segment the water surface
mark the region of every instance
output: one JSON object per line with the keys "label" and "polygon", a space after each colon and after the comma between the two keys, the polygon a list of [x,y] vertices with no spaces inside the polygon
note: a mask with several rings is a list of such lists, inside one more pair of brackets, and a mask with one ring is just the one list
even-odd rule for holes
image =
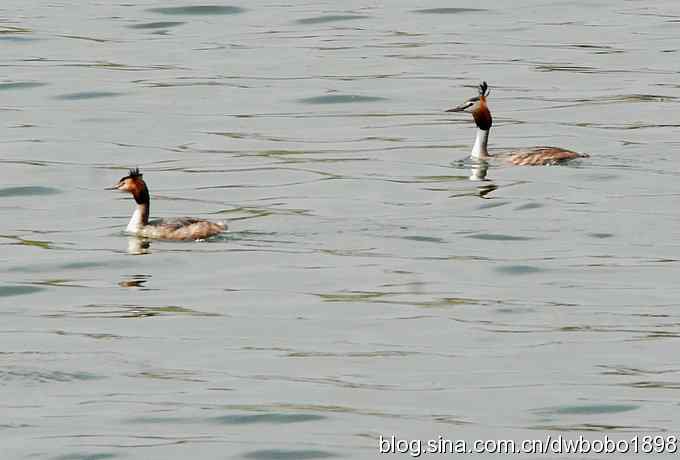
{"label": "water surface", "polygon": [[[430,2],[256,2],[223,4],[144,1],[76,4],[9,0],[0,5],[2,168],[0,191],[0,314],[3,458],[58,460],[228,458],[276,459],[375,458],[380,435],[416,439],[537,439],[549,434],[630,435],[641,432],[677,433],[680,425],[675,394],[680,387],[679,314],[678,122],[677,23],[680,13],[675,2],[542,2],[534,0],[484,5]],[[489,165],[484,182],[468,179],[483,172],[463,161],[475,137],[469,115],[443,112],[473,95],[480,80],[489,82],[494,122],[490,148],[499,150],[548,144],[588,153],[592,157],[571,166],[535,168]],[[230,232],[203,243],[141,242],[122,233],[133,207],[131,199],[107,190],[131,167],[141,167],[152,193],[152,216],[195,216],[228,221]]]}

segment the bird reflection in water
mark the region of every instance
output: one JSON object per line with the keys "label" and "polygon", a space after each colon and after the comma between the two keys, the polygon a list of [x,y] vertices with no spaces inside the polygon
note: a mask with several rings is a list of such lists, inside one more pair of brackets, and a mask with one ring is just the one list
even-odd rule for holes
{"label": "bird reflection in water", "polygon": [[120,287],[131,288],[145,288],[145,284],[151,277],[151,275],[138,274],[136,275],[126,275],[126,279],[121,280],[118,284]]}
{"label": "bird reflection in water", "polygon": [[132,255],[141,255],[149,253],[150,241],[147,239],[141,238],[134,236],[130,236],[132,237],[128,237],[128,243],[127,252]]}
{"label": "bird reflection in water", "polygon": [[479,185],[477,188],[477,195],[482,198],[484,198],[490,193],[498,188],[498,187],[487,178],[487,174],[489,166],[488,162],[483,160],[472,163],[471,166],[469,180],[474,181],[487,182]]}

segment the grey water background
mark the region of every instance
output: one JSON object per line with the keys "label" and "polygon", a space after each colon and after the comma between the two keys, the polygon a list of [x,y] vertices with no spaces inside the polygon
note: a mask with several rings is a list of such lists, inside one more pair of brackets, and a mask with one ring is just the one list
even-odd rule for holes
{"label": "grey water background", "polygon": [[[680,430],[680,321],[678,176],[680,5],[675,1],[506,1],[496,2],[400,1],[336,1],[193,3],[180,1],[32,2],[5,0],[0,7],[0,345],[0,458],[61,460],[227,458],[276,459],[375,458],[380,435],[409,439],[534,439],[552,433],[629,436],[642,432],[675,434]],[[465,158],[475,137],[470,115],[443,113],[472,95],[479,80],[489,81],[494,122],[490,147],[500,149],[550,144],[591,154],[591,158],[570,166],[531,168],[492,164],[485,182],[470,181]],[[104,190],[134,166],[142,168],[152,193],[152,216],[197,216],[228,221],[230,232],[209,242],[151,242],[147,248],[122,233],[133,208],[132,199]]]}

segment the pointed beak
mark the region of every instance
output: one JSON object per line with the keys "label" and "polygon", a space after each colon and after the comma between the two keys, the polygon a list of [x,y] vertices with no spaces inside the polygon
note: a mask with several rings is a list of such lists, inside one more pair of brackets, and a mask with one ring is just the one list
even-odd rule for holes
{"label": "pointed beak", "polygon": [[473,105],[473,103],[469,101],[466,101],[466,102],[458,106],[451,109],[446,110],[446,112],[461,112]]}
{"label": "pointed beak", "polygon": [[117,184],[112,187],[108,187],[104,189],[106,190],[118,190],[120,185],[121,184]]}

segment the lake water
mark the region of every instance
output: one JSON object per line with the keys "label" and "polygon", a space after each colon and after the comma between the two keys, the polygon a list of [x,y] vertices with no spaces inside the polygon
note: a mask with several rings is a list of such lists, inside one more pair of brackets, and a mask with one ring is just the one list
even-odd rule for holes
{"label": "lake water", "polygon": [[[0,6],[0,164],[0,392],[0,458],[62,460],[227,458],[268,459],[378,458],[378,436],[412,439],[532,439],[561,434],[573,438],[680,432],[680,335],[679,98],[680,4],[676,1],[504,1],[491,3],[434,1],[366,1],[236,2],[225,5],[132,0],[124,2],[33,2],[6,0]],[[492,162],[485,181],[471,181],[467,157],[475,136],[469,114],[443,112],[475,94],[479,81],[489,81],[494,122],[491,150],[550,144],[591,154],[589,159],[561,167],[511,167]],[[138,165],[152,190],[152,216],[193,216],[227,220],[230,232],[209,242],[140,242],[122,234],[134,206],[131,198],[104,190]]]}

